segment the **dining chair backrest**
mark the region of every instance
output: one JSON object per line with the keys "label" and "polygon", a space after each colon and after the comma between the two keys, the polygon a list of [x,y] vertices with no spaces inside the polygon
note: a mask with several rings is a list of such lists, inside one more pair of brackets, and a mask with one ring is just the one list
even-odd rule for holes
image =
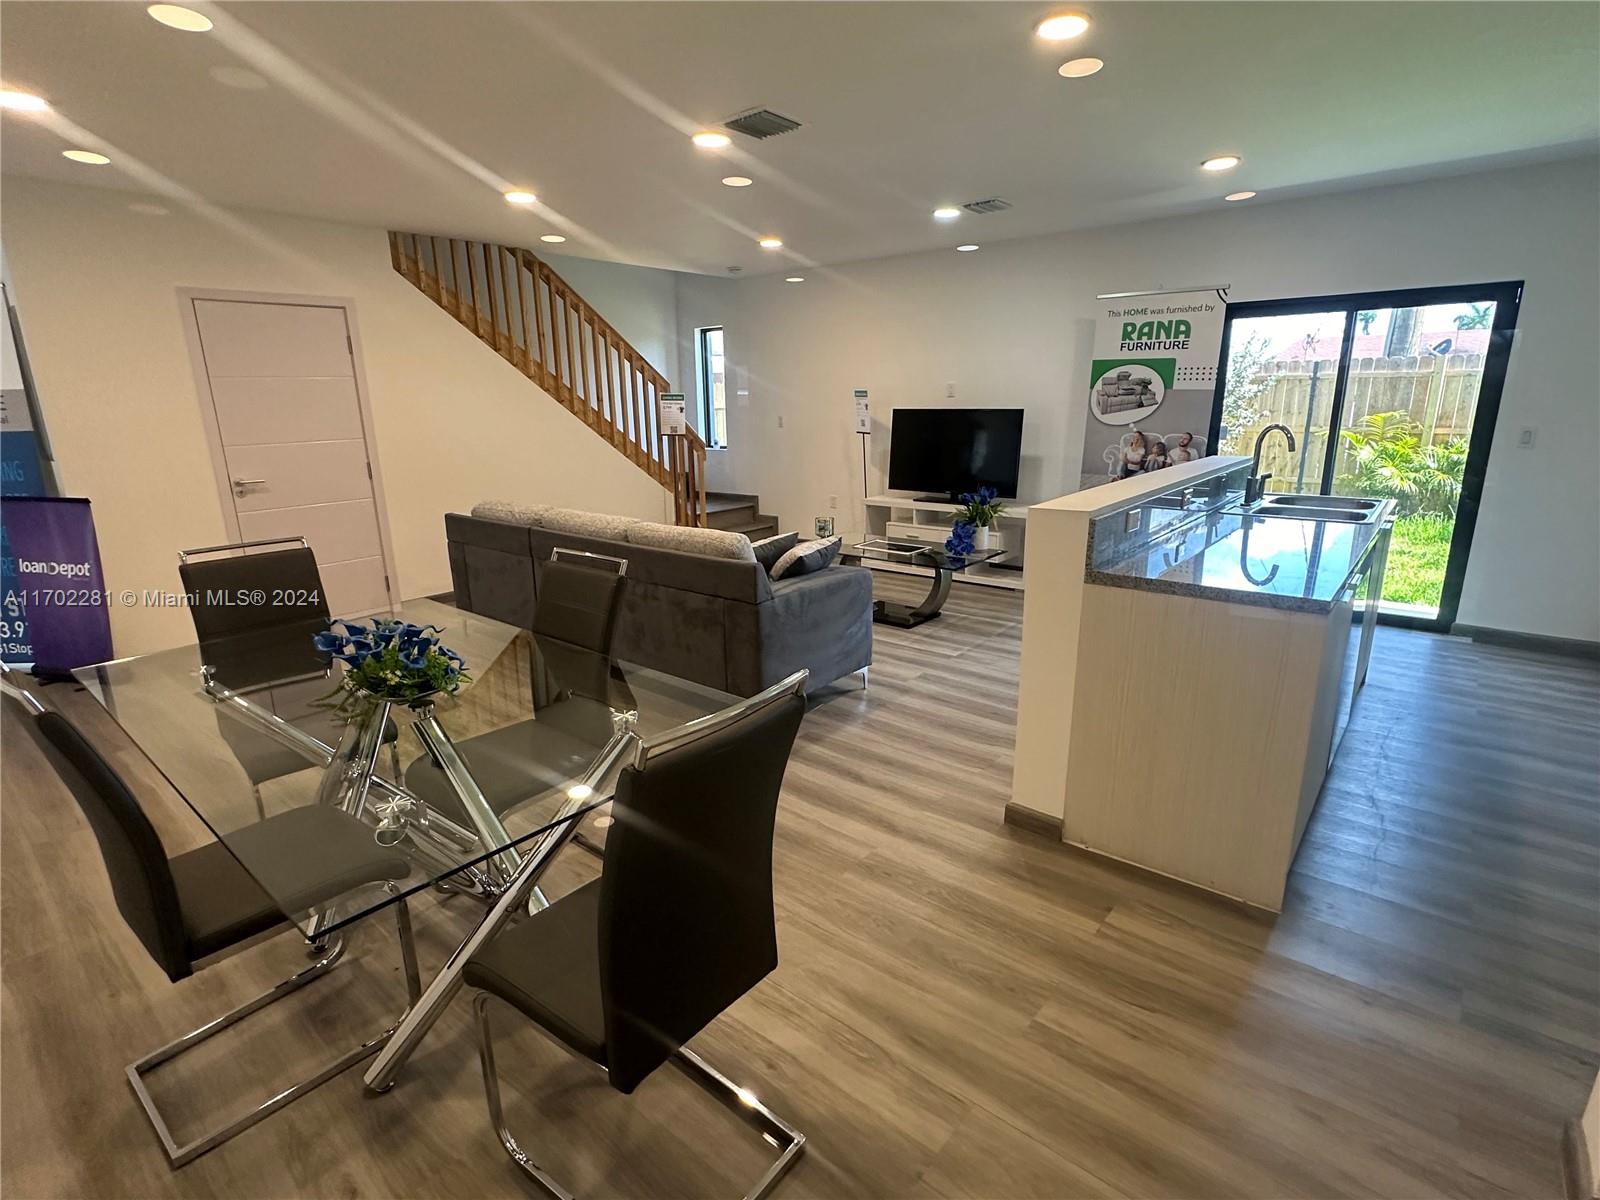
{"label": "dining chair backrest", "polygon": [[178,896],[167,855],[157,832],[120,775],[67,718],[54,711],[46,711],[34,718],[47,752],[60,777],[72,793],[94,833],[120,915],[158,965],[175,981],[190,976],[192,969]]}
{"label": "dining chair backrest", "polygon": [[563,558],[553,557],[538,564],[537,602],[533,623],[533,632],[543,638],[551,638],[604,655],[609,655],[626,578],[624,573]]}
{"label": "dining chair backrest", "polygon": [[790,691],[771,697],[716,732],[648,757],[621,772],[607,835],[599,898],[599,957],[608,1072],[611,1085],[625,1094],[778,964],[772,889],[772,850],[775,813],[784,772],[806,705],[801,695]]}
{"label": "dining chair backrest", "polygon": [[[327,622],[330,612],[314,554],[305,544],[281,549],[197,560],[187,556],[201,551],[191,551],[180,557],[179,571],[198,638],[201,642],[293,624],[319,625]],[[212,547],[204,553],[234,549],[239,547]]]}

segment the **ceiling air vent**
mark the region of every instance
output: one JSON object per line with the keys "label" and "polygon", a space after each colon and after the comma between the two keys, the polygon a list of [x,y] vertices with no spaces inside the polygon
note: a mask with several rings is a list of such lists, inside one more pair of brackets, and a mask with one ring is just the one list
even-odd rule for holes
{"label": "ceiling air vent", "polygon": [[1001,198],[995,197],[967,203],[960,206],[966,211],[978,215],[1000,212],[1010,209],[1012,206],[1011,202]]}
{"label": "ceiling air vent", "polygon": [[765,108],[758,108],[740,114],[723,123],[725,127],[758,140],[769,138],[799,128],[801,123]]}

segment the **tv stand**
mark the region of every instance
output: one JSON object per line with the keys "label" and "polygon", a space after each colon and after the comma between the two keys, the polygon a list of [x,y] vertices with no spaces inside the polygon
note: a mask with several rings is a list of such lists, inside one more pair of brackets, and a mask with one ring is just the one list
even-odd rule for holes
{"label": "tv stand", "polygon": [[[943,547],[955,515],[963,506],[941,497],[910,497],[879,494],[864,498],[866,522],[865,537],[887,537]],[[1023,586],[1022,565],[1028,509],[1026,504],[1009,501],[996,527],[999,548],[1005,552],[999,559],[971,566],[955,581],[1020,591]],[[862,564],[876,570],[927,575],[927,569],[911,563],[869,562]]]}

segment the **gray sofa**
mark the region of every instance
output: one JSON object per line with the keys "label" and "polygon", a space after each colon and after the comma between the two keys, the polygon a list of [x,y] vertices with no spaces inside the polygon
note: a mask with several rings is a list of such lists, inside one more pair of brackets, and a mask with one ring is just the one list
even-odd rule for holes
{"label": "gray sofa", "polygon": [[448,514],[445,520],[455,602],[464,609],[531,629],[538,593],[539,564],[558,546],[627,559],[627,580],[614,643],[617,657],[740,695],[752,695],[800,668],[809,670],[808,692],[870,665],[872,656],[872,588],[870,571],[836,564],[813,574],[772,582],[751,553],[744,535],[715,530],[687,529],[575,510],[489,502],[475,506],[472,515]]}

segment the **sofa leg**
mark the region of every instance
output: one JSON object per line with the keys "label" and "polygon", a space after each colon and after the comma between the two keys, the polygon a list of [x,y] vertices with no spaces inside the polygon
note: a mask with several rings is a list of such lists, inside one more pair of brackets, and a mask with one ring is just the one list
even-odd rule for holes
{"label": "sofa leg", "polygon": [[869,688],[869,679],[870,665],[862,668],[860,672],[863,692]]}

